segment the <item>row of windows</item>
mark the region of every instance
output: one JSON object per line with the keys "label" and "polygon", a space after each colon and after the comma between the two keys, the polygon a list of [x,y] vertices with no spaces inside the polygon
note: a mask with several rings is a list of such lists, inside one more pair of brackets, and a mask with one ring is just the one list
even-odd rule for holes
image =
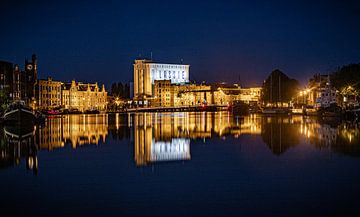
{"label": "row of windows", "polygon": [[331,96],[335,97],[335,93],[330,93],[332,94],[328,93],[321,93],[321,97],[330,96]]}
{"label": "row of windows", "polygon": [[47,86],[39,86],[39,90],[42,91],[43,90],[47,90],[49,92],[55,90],[55,91],[59,91],[62,89],[60,87],[56,87],[50,86],[51,87]]}
{"label": "row of windows", "polygon": [[171,91],[168,89],[158,89],[158,92],[161,93],[163,91],[167,92],[165,91]]}
{"label": "row of windows", "polygon": [[161,64],[157,65],[153,65],[153,67],[158,68],[168,68],[181,69],[185,69],[185,66],[181,65],[168,65]]}
{"label": "row of windows", "polygon": [[60,94],[42,94],[42,97],[45,98],[59,98],[60,100]]}
{"label": "row of windows", "polygon": [[55,100],[54,101],[50,100],[41,100],[41,104],[46,104],[50,105],[57,104],[60,102]]}
{"label": "row of windows", "polygon": [[155,79],[156,81],[156,77],[160,78],[161,79],[163,78],[168,79],[166,78],[173,79],[185,79],[185,73],[183,70],[182,72],[178,71],[177,72],[175,71],[169,71],[165,70],[165,71],[158,70],[157,73],[156,73],[154,69],[152,72],[154,76],[153,76]]}

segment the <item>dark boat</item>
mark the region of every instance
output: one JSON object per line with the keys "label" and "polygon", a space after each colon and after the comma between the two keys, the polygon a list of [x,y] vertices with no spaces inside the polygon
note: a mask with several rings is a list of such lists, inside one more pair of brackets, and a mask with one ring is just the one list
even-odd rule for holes
{"label": "dark boat", "polygon": [[4,132],[6,136],[10,138],[23,139],[27,139],[28,137],[32,137],[34,134],[34,125],[31,125],[17,126],[8,125],[4,127]]}
{"label": "dark boat", "polygon": [[3,115],[3,120],[5,124],[17,125],[21,125],[34,124],[35,120],[35,116],[31,108],[26,106],[24,101],[16,101],[9,105],[7,109],[5,111]]}
{"label": "dark boat", "polygon": [[289,109],[287,108],[264,108],[262,112],[263,114],[268,115],[289,115],[291,113]]}
{"label": "dark boat", "polygon": [[230,111],[235,115],[247,115],[249,112],[249,105],[244,102],[239,100],[235,100],[229,107]]}
{"label": "dark boat", "polygon": [[336,105],[337,104],[332,104],[328,107],[324,108],[320,108],[319,110],[319,114],[323,117],[341,117],[343,115],[342,108]]}
{"label": "dark boat", "polygon": [[88,110],[87,110],[83,113],[88,114],[100,114],[100,111],[95,109],[90,109]]}

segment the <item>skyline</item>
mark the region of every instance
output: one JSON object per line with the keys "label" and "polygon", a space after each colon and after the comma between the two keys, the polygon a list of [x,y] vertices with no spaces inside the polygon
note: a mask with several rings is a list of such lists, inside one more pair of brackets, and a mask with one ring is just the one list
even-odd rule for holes
{"label": "skyline", "polygon": [[304,84],[315,73],[327,73],[342,65],[360,62],[360,45],[357,40],[360,36],[360,15],[356,13],[359,3],[350,1],[345,4],[335,2],[317,3],[287,3],[281,2],[271,3],[261,2],[209,1],[205,4],[185,2],[155,2],[109,2],[105,5],[99,1],[83,2],[50,2],[39,1],[7,2],[4,6],[0,21],[5,33],[0,35],[0,59],[19,64],[22,68],[25,57],[30,57],[32,53],[38,54],[39,62],[39,78],[52,77],[57,80],[69,81],[73,79],[89,82],[102,81],[108,88],[112,82],[125,82],[132,81],[134,60],[140,56],[149,58],[152,51],[154,61],[179,63],[182,58],[186,64],[191,64],[191,80],[214,82],[238,82],[240,74],[241,84],[245,86],[260,85],[270,72],[277,68]]}

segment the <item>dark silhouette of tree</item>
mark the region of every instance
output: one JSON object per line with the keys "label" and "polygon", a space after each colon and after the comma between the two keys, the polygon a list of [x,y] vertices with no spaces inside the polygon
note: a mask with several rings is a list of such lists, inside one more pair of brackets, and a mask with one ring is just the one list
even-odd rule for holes
{"label": "dark silhouette of tree", "polygon": [[115,97],[118,97],[122,99],[129,99],[130,97],[130,85],[127,83],[126,82],[124,86],[124,84],[120,82],[116,83],[116,82],[111,85],[111,95]]}
{"label": "dark silhouette of tree", "polygon": [[332,86],[336,88],[337,90],[341,91],[345,88],[350,86],[353,87],[358,93],[360,90],[360,63],[356,64],[353,64],[347,65],[337,69],[336,71],[331,74],[330,78]]}
{"label": "dark silhouette of tree", "polygon": [[118,92],[118,87],[117,83],[112,83],[111,88],[111,95],[115,97],[119,97],[118,93],[119,91]]}
{"label": "dark silhouette of tree", "polygon": [[289,117],[262,117],[262,129],[261,136],[263,140],[267,145],[274,155],[278,155],[282,154],[291,147],[298,145],[300,141],[299,126],[292,124]]}
{"label": "dark silhouette of tree", "polygon": [[293,97],[299,92],[300,87],[298,81],[294,79],[289,78],[287,75],[280,71],[281,70],[276,69],[271,73],[265,81],[263,85],[262,97],[262,101],[266,103],[277,103],[279,102],[286,103],[290,102]]}
{"label": "dark silhouette of tree", "polygon": [[120,98],[125,98],[124,95],[124,87],[122,83],[120,81],[118,84],[118,94]]}
{"label": "dark silhouette of tree", "polygon": [[124,87],[124,98],[129,99],[130,99],[130,86],[127,82]]}
{"label": "dark silhouette of tree", "polygon": [[7,105],[9,102],[9,98],[5,91],[4,90],[0,90],[0,113],[4,110],[6,109]]}

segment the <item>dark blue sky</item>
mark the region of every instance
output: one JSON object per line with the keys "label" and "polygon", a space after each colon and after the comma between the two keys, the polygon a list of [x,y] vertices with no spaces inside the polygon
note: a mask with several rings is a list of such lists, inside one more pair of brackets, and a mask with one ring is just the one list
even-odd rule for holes
{"label": "dark blue sky", "polygon": [[113,81],[131,81],[133,76],[132,67],[133,60],[139,56],[146,57],[152,52],[155,61],[180,62],[180,58],[190,65],[190,77],[197,81],[238,81],[239,75],[243,85],[248,86],[261,83],[272,70],[277,68],[304,83],[313,73],[333,71],[337,66],[360,61],[360,4],[355,1],[325,1],[321,2],[289,1],[187,1],[106,1],[16,1],[1,2],[0,17],[0,59],[14,62],[22,65],[26,56],[30,57],[32,53],[37,53],[39,61],[39,78],[45,78],[51,75],[54,79],[66,81],[73,79],[92,82],[97,81],[108,85]]}

